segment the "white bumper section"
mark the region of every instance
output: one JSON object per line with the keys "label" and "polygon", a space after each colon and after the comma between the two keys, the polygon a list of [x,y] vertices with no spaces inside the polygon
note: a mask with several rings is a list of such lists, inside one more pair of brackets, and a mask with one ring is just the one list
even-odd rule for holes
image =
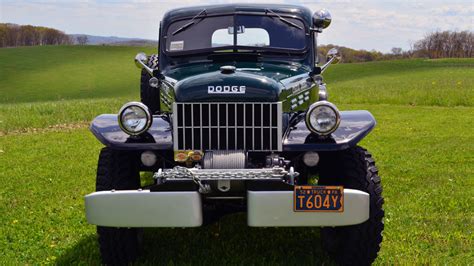
{"label": "white bumper section", "polygon": [[[91,193],[85,197],[86,216],[89,223],[102,226],[119,227],[196,227],[201,226],[203,221],[201,195],[197,192],[151,192],[147,190],[129,190],[127,191],[105,191]],[[304,226],[340,226],[358,224],[366,221],[369,217],[369,195],[361,191],[350,189],[344,189],[344,212],[293,212],[293,191],[248,191],[247,197],[248,213],[248,225],[258,227],[281,227]]]}
{"label": "white bumper section", "polygon": [[92,193],[85,197],[85,204],[87,221],[92,224],[103,226],[124,227],[196,227],[202,225],[202,208],[201,197],[198,192],[151,192],[148,190],[136,191],[138,190],[127,190],[123,191],[104,191]]}
{"label": "white bumper section", "polygon": [[370,205],[369,194],[362,191],[350,189],[344,189],[344,212],[293,212],[293,191],[248,191],[248,225],[256,227],[279,227],[302,226],[341,226],[358,224],[366,221],[369,217],[369,207]]}

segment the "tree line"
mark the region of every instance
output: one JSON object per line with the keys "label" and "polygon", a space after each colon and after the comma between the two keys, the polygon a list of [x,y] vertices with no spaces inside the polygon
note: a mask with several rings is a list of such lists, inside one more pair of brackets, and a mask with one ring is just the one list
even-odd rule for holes
{"label": "tree line", "polygon": [[457,58],[474,57],[474,33],[470,31],[453,32],[449,31],[438,31],[427,35],[424,39],[416,42],[413,49],[418,57],[441,58],[451,57]]}
{"label": "tree line", "polygon": [[332,48],[338,48],[343,58],[343,62],[349,63],[356,62],[361,62],[413,58],[428,58],[432,59],[441,58],[470,58],[474,57],[474,32],[470,31],[462,31],[458,32],[452,31],[436,31],[426,35],[423,39],[417,41],[412,44],[410,49],[405,51],[401,48],[397,47],[392,48],[390,53],[383,53],[374,50],[370,51],[362,50],[357,50],[341,46],[331,45],[322,45],[318,47],[318,55],[322,62],[324,62],[326,53]]}
{"label": "tree line", "polygon": [[0,47],[34,46],[43,45],[69,45],[75,42],[68,35],[61,31],[51,28],[37,26],[25,25],[20,25],[8,23],[0,23]]}

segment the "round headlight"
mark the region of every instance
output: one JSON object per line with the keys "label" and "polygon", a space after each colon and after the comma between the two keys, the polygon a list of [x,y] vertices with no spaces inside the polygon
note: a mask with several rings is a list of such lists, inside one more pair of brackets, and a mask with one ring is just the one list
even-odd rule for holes
{"label": "round headlight", "polygon": [[311,105],[308,110],[306,114],[306,123],[308,128],[313,132],[320,135],[328,135],[336,130],[340,122],[340,115],[338,110],[335,105],[329,102],[325,101],[320,101]]}
{"label": "round headlight", "polygon": [[139,102],[131,102],[124,105],[120,110],[118,116],[119,125],[123,131],[130,135],[138,135],[148,130],[151,125],[152,121],[152,117],[146,105]]}

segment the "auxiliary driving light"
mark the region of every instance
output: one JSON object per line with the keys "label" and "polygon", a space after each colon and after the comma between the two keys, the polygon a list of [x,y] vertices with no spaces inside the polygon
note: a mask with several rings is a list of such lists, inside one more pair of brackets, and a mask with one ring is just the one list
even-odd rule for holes
{"label": "auxiliary driving light", "polygon": [[157,158],[155,153],[151,151],[146,151],[141,154],[141,161],[144,166],[150,167],[156,164]]}
{"label": "auxiliary driving light", "polygon": [[316,152],[308,151],[310,152],[306,152],[303,157],[303,161],[307,167],[312,167],[316,166],[319,162],[319,154]]}
{"label": "auxiliary driving light", "polygon": [[139,102],[129,102],[122,107],[119,112],[118,116],[118,120],[120,128],[126,133],[134,136],[139,135],[148,130],[151,125],[152,121],[152,117],[146,105]]}
{"label": "auxiliary driving light", "polygon": [[328,135],[335,131],[339,125],[340,121],[340,115],[338,110],[335,105],[327,101],[318,101],[310,106],[306,114],[306,124],[309,129],[313,132],[320,135]]}

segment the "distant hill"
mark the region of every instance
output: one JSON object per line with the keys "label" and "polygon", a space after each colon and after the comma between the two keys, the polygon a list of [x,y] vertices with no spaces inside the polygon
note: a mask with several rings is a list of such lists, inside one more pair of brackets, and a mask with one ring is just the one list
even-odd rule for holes
{"label": "distant hill", "polygon": [[129,38],[113,36],[98,36],[83,34],[68,34],[75,43],[77,43],[77,37],[82,36],[87,36],[88,41],[87,44],[90,45],[113,45],[134,46],[157,46],[157,41],[153,40],[144,39],[136,38]]}

